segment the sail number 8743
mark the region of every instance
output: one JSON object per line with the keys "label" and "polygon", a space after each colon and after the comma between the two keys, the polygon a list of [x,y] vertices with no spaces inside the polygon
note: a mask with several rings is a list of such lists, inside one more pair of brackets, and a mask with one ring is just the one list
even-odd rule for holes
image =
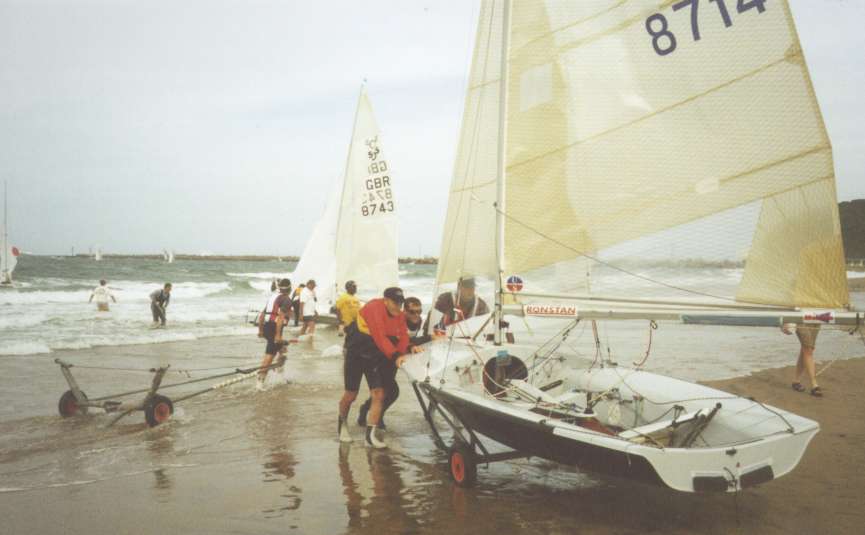
{"label": "sail number 8743", "polygon": [[[677,49],[677,38],[670,29],[670,25],[667,18],[661,13],[656,13],[645,19],[645,27],[648,33],[652,38],[652,45],[656,53],[661,56],[665,56]],[[672,5],[673,11],[678,11],[690,6],[690,18],[693,41],[699,41],[701,37],[698,16],[700,0],[682,0]],[[736,11],[739,15],[755,8],[760,13],[764,13],[766,0],[737,0]],[[728,10],[726,0],[706,0],[716,5],[725,27],[729,28],[733,25],[733,21]]]}

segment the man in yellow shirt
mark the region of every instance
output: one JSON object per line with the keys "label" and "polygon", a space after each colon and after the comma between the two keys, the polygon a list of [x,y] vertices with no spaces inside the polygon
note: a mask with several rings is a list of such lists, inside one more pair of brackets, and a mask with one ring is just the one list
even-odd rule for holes
{"label": "man in yellow shirt", "polygon": [[346,293],[341,294],[335,304],[336,314],[339,321],[338,330],[338,335],[343,337],[345,328],[356,320],[360,306],[360,301],[356,295],[357,289],[355,282],[351,280],[345,283],[345,287]]}

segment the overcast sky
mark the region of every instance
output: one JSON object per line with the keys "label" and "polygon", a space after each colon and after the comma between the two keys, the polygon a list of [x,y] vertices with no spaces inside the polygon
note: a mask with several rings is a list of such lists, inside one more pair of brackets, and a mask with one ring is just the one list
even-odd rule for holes
{"label": "overcast sky", "polygon": [[[0,0],[0,179],[9,181],[10,237],[26,251],[41,254],[64,254],[98,245],[107,253],[146,253],[168,248],[184,253],[299,254],[321,211],[333,183],[342,174],[359,86],[365,77],[398,188],[401,255],[438,253],[479,3],[467,0],[320,1]],[[790,0],[834,149],[839,199],[865,198],[865,59],[865,0]]]}

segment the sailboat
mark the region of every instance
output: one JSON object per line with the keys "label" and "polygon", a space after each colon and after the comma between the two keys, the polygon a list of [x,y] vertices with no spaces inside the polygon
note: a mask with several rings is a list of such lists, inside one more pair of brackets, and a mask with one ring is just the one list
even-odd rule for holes
{"label": "sailboat", "polygon": [[[857,329],[864,315],[850,309],[836,199],[832,152],[787,1],[706,2],[697,17],[697,1],[617,1],[565,2],[486,0],[482,4],[437,274],[437,291],[471,277],[494,292],[493,313],[448,325],[448,340],[436,342],[403,364],[438,445],[448,450],[450,473],[458,485],[472,485],[479,463],[532,456],[687,492],[733,492],[778,478],[794,469],[820,426],[817,422],[760,402],[644,370],[645,360],[624,367],[605,353],[597,329],[642,326],[651,334],[658,322],[737,317],[741,325],[794,324]],[[594,358],[572,347],[577,331],[592,327]],[[445,444],[442,421],[452,430],[453,444]]]}
{"label": "sailboat", "polygon": [[0,286],[5,287],[12,287],[12,275],[17,263],[17,258],[20,254],[19,250],[9,242],[8,231],[8,221],[7,186],[4,181],[4,210],[3,225],[0,229],[0,235],[2,235],[2,243],[0,243]]}
{"label": "sailboat", "polygon": [[312,279],[316,281],[317,310],[321,318],[333,317],[330,311],[348,280],[355,280],[361,297],[379,296],[386,287],[397,285],[398,278],[396,202],[390,164],[385,155],[379,130],[368,95],[362,86],[359,97],[343,177],[334,187],[324,212],[309,238],[291,278],[295,286]]}
{"label": "sailboat", "polygon": [[101,261],[102,259],[102,254],[101,249],[98,245],[94,250],[93,257],[94,261]]}
{"label": "sailboat", "polygon": [[174,261],[174,254],[173,250],[169,250],[165,249],[163,251],[163,258],[165,262],[169,263],[173,263]]}

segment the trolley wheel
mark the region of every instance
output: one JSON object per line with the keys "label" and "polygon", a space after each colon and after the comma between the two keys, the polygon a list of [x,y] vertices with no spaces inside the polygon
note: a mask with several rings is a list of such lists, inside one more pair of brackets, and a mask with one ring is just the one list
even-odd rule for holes
{"label": "trolley wheel", "polygon": [[[73,416],[84,411],[79,405],[77,400],[72,390],[67,390],[61,397],[58,404],[58,409],[61,416],[65,418]],[[81,390],[81,394],[86,401],[87,397],[86,394]]]}
{"label": "trolley wheel", "polygon": [[173,413],[173,404],[170,399],[164,396],[156,394],[149,399],[144,408],[146,422],[150,427],[154,427],[168,420]]}
{"label": "trolley wheel", "polygon": [[451,476],[456,484],[461,487],[473,487],[477,480],[477,466],[475,453],[466,445],[460,442],[456,442],[449,450],[449,469]]}

